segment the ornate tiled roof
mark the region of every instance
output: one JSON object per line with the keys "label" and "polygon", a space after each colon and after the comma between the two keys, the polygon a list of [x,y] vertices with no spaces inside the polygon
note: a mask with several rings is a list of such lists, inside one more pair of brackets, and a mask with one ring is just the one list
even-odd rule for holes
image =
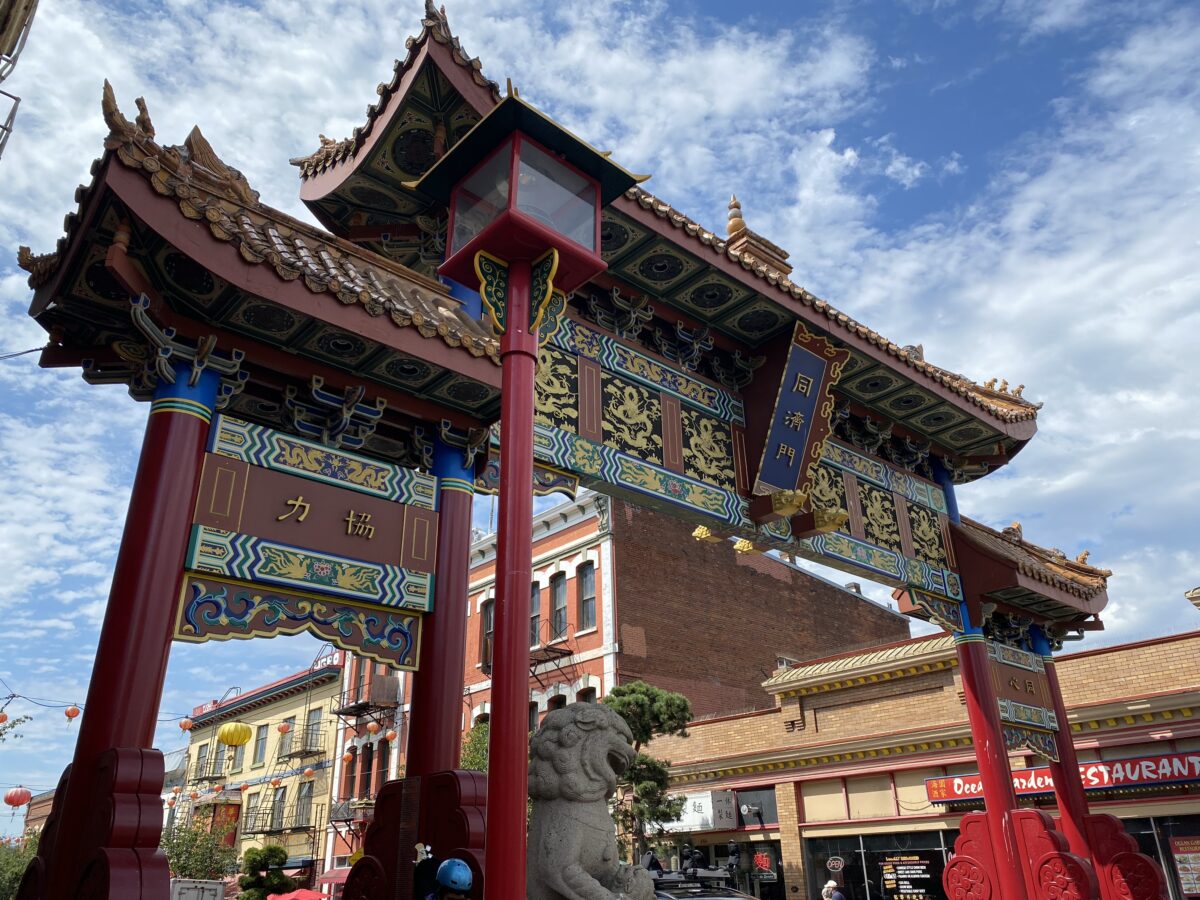
{"label": "ornate tiled roof", "polygon": [[954,657],[953,636],[940,635],[911,640],[876,648],[842,654],[799,664],[777,672],[762,685],[767,691],[773,693],[805,687],[831,684],[840,680],[840,676],[852,674],[856,677],[868,678],[874,674],[889,672],[895,668],[906,669],[912,666]]}
{"label": "ornate tiled roof", "polygon": [[412,66],[422,46],[430,39],[449,48],[454,61],[469,72],[473,80],[479,85],[490,90],[496,103],[501,99],[499,85],[483,76],[481,60],[467,54],[457,37],[450,31],[444,7],[437,9],[431,0],[426,0],[421,32],[415,37],[409,37],[406,42],[407,55],[403,60],[396,60],[391,81],[378,84],[377,91],[380,99],[367,107],[367,119],[364,125],[355,129],[351,137],[336,141],[320,135],[321,147],[310,155],[291,159],[291,163],[299,168],[302,179],[314,177],[346,159],[354,156],[375,127],[378,118],[392,96],[399,88],[405,74]]}
{"label": "ornate tiled roof", "polygon": [[[451,347],[460,347],[477,357],[487,356],[499,365],[498,342],[487,325],[468,316],[446,293],[444,287],[384,258],[324,232],[262,204],[241,173],[221,161],[197,127],[192,130],[183,146],[165,147],[154,142],[154,129],[143,102],[138,98],[139,116],[131,124],[118,108],[110,85],[105,81],[103,108],[110,133],[104,145],[123,165],[146,176],[155,192],[175,200],[184,217],[205,221],[215,239],[231,243],[248,263],[269,265],[285,282],[300,279],[313,294],[330,293],[345,305],[360,304],[371,316],[388,315],[397,326],[415,328],[425,337],[438,337]],[[39,287],[54,270],[79,222],[78,212],[66,217],[66,235],[58,241],[58,252],[37,257],[23,247],[17,262],[30,273],[30,287]],[[82,205],[92,189],[80,188],[75,196]],[[93,175],[101,170],[102,160],[93,164]]]}
{"label": "ornate tiled roof", "polygon": [[1107,590],[1107,578],[1112,574],[1111,570],[1096,568],[1086,563],[1088,552],[1081,553],[1074,562],[1059,550],[1046,548],[1024,541],[1022,529],[1018,522],[1000,532],[971,519],[962,518],[961,530],[966,538],[993,557],[1008,561],[1025,576],[1088,601]]}
{"label": "ornate tiled roof", "polygon": [[643,189],[635,186],[625,193],[625,197],[679,229],[684,234],[720,255],[725,256],[776,289],[826,317],[832,325],[866,340],[913,369],[954,391],[1002,421],[1017,422],[1035,418],[1041,404],[1035,404],[1019,396],[1023,386],[1011,393],[994,389],[995,379],[987,385],[980,385],[966,377],[925,362],[919,348],[899,346],[793,282],[786,274],[746,252],[734,249],[729,242]]}

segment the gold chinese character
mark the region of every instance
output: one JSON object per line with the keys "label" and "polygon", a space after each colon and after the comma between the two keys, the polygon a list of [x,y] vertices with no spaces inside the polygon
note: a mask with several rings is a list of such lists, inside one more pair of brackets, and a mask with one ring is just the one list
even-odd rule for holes
{"label": "gold chinese character", "polygon": [[1034,681],[1028,679],[1025,683],[1025,689],[1027,693],[1032,694],[1036,693]]}
{"label": "gold chinese character", "polygon": [[778,445],[775,460],[785,456],[789,459],[788,466],[790,468],[794,462],[795,452],[794,448],[781,441]]}
{"label": "gold chinese character", "polygon": [[1014,676],[1009,678],[1008,683],[1009,687],[1015,690],[1019,691],[1021,688],[1020,684],[1017,678]]}
{"label": "gold chinese character", "polygon": [[361,536],[371,540],[374,535],[374,526],[369,524],[372,517],[370,513],[357,513],[352,509],[344,520],[347,522],[347,534],[354,536]]}
{"label": "gold chinese character", "polygon": [[277,517],[277,521],[282,521],[288,519],[294,514],[298,512],[296,519],[298,523],[304,522],[310,510],[310,504],[304,500],[302,495],[286,501],[286,505],[290,507],[289,511]]}
{"label": "gold chinese character", "polygon": [[799,411],[793,411],[786,416],[784,421],[787,426],[796,430],[801,429],[805,423],[805,418],[803,413]]}
{"label": "gold chinese character", "polygon": [[802,393],[806,396],[810,395],[813,384],[813,379],[802,373],[797,373],[792,391]]}

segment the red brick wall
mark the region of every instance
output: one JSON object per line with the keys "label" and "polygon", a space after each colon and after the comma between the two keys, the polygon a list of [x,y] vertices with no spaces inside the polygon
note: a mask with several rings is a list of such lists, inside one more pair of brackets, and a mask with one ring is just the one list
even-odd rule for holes
{"label": "red brick wall", "polygon": [[689,697],[696,717],[772,706],[774,700],[760,687],[775,667],[778,654],[804,660],[909,638],[908,621],[870,602],[763,555],[735,553],[731,542],[709,543],[692,539],[693,524],[614,500],[612,519],[618,636],[621,650],[617,660],[618,681],[640,679]]}

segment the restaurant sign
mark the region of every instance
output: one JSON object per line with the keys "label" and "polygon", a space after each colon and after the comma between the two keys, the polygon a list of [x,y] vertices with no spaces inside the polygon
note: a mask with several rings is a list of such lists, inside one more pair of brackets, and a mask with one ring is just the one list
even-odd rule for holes
{"label": "restaurant sign", "polygon": [[[1081,763],[1079,771],[1085,790],[1098,791],[1135,787],[1200,782],[1200,753],[1178,753]],[[932,778],[926,780],[927,797],[931,803],[950,803],[982,799],[984,795],[982,780],[979,774]],[[1012,771],[1013,784],[1018,796],[1053,793],[1054,785],[1049,766]]]}

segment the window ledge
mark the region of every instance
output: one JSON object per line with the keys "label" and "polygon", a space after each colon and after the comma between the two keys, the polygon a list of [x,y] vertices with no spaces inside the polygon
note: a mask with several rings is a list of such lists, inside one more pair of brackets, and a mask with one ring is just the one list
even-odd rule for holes
{"label": "window ledge", "polygon": [[550,646],[567,642],[569,635],[567,634],[562,635],[562,636],[548,642],[547,642],[546,646]]}
{"label": "window ledge", "polygon": [[597,632],[597,628],[595,625],[584,630],[574,632],[577,638],[580,637],[585,636],[593,634]]}

